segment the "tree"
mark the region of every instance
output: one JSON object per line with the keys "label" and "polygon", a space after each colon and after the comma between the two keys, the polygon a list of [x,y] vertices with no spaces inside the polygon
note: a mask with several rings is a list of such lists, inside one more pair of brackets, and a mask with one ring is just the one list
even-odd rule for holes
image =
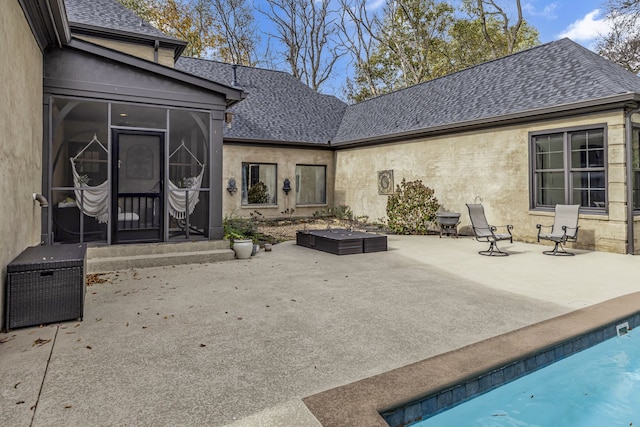
{"label": "tree", "polygon": [[340,42],[350,57],[355,69],[355,80],[347,79],[345,83],[347,98],[357,102],[381,94],[377,82],[384,79],[372,65],[374,64],[373,57],[377,43],[376,36],[379,32],[381,24],[378,18],[367,9],[367,0],[341,0],[341,19],[338,33]]}
{"label": "tree", "polygon": [[616,63],[635,74],[640,73],[640,0],[610,0],[607,6],[607,19],[610,23],[611,31],[607,34],[600,35],[596,48],[598,53],[602,56]]}
{"label": "tree", "polygon": [[355,63],[354,80],[347,82],[347,95],[350,101],[361,101],[370,97],[446,75],[538,44],[538,32],[523,19],[520,0],[516,0],[516,24],[511,24],[511,15],[494,0],[463,0],[460,10],[454,9],[449,3],[432,0],[397,0],[387,3],[381,24],[375,20],[351,19],[365,30],[360,30],[374,41],[366,57]]}
{"label": "tree", "polygon": [[316,91],[331,77],[336,61],[344,54],[339,52],[334,38],[336,30],[334,23],[334,13],[329,9],[330,1],[326,0],[311,1],[307,0],[266,0],[268,7],[268,11],[262,11],[273,23],[276,28],[276,34],[270,34],[281,43],[284,49],[281,53],[294,76]]}
{"label": "tree", "polygon": [[122,4],[166,34],[187,41],[188,45],[183,52],[184,56],[199,57],[212,57],[223,61],[247,65],[255,65],[256,61],[255,54],[257,38],[251,9],[247,7],[244,0],[117,0]]}
{"label": "tree", "polygon": [[246,5],[245,0],[210,0],[212,9],[214,13],[214,25],[217,31],[222,37],[224,41],[222,45],[218,47],[217,55],[221,60],[225,62],[250,66],[255,66],[257,62],[256,53],[256,45],[259,39],[257,35],[252,10]]}

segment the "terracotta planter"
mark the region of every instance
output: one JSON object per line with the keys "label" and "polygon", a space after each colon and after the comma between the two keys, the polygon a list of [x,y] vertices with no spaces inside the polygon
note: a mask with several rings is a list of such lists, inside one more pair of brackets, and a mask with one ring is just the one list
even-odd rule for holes
{"label": "terracotta planter", "polygon": [[253,241],[250,239],[243,239],[241,240],[234,240],[233,245],[233,249],[235,253],[236,258],[241,259],[250,259],[253,249]]}

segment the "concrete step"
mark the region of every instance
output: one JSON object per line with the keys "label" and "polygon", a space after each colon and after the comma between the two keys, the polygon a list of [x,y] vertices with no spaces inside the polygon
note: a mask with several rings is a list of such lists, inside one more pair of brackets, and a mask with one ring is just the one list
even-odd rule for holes
{"label": "concrete step", "polygon": [[229,241],[205,241],[201,242],[168,243],[150,244],[120,245],[87,248],[87,273],[95,273],[129,269],[188,264],[207,263],[234,260],[234,253],[229,247]]}
{"label": "concrete step", "polygon": [[212,241],[198,241],[159,243],[137,244],[130,244],[103,246],[93,246],[88,248],[87,255],[88,259],[96,258],[115,257],[120,257],[142,255],[162,254],[186,252],[192,252],[223,249],[230,249],[230,244],[228,240],[214,240]]}

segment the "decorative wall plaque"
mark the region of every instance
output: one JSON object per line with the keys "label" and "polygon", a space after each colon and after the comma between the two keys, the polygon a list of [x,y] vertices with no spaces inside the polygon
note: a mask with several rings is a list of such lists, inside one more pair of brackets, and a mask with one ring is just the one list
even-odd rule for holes
{"label": "decorative wall plaque", "polygon": [[390,195],[394,193],[394,187],[393,170],[385,170],[381,171],[378,171],[378,191],[379,195]]}

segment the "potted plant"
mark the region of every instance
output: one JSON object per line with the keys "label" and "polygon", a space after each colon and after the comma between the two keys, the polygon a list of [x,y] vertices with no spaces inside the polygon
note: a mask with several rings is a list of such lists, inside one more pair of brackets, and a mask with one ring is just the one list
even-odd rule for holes
{"label": "potted plant", "polygon": [[249,259],[255,252],[254,241],[257,237],[257,226],[253,218],[234,218],[225,218],[224,223],[224,238],[231,240],[231,246],[235,253],[237,259]]}

